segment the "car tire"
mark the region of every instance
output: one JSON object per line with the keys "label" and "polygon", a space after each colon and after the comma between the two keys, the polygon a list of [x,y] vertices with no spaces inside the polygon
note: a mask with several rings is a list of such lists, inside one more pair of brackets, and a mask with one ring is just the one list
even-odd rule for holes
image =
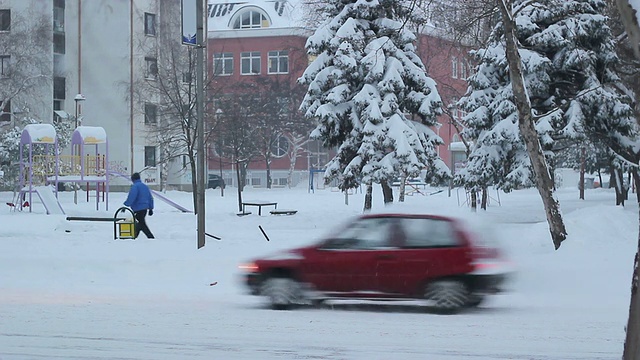
{"label": "car tire", "polygon": [[481,305],[484,301],[485,300],[485,296],[479,295],[471,295],[468,300],[467,305],[469,307],[477,307]]}
{"label": "car tire", "polygon": [[303,293],[301,284],[293,279],[286,277],[271,277],[264,281],[261,290],[262,295],[266,296],[272,309],[279,310],[287,310],[296,305],[303,303]]}
{"label": "car tire", "polygon": [[463,282],[456,280],[440,280],[428,284],[425,289],[424,298],[429,301],[429,306],[437,311],[445,313],[454,313],[465,307],[470,302],[469,292],[466,286]]}

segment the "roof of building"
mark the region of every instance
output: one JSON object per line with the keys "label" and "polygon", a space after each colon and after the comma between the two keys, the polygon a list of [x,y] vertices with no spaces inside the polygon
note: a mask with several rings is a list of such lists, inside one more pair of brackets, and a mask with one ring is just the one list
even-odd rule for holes
{"label": "roof of building", "polygon": [[[298,0],[252,0],[248,1],[228,0],[209,0],[208,7],[208,31],[212,32],[230,30],[248,30],[255,29],[256,26],[238,29],[237,26],[242,14],[251,10],[256,10],[263,15],[266,22],[261,21],[257,28],[275,28],[280,29],[301,28],[305,27],[304,20],[304,16],[303,3]],[[257,25],[254,21],[251,25]]]}

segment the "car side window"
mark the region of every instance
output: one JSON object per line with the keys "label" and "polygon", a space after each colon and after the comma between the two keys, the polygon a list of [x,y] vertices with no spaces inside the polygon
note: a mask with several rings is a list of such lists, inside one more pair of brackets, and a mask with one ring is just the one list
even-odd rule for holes
{"label": "car side window", "polygon": [[329,249],[368,249],[385,248],[390,246],[389,241],[390,226],[392,219],[386,218],[367,218],[356,221],[339,234],[325,244],[322,248]]}
{"label": "car side window", "polygon": [[412,218],[402,219],[403,228],[406,235],[406,240],[405,247],[410,248],[450,247],[459,245],[459,243],[452,225],[450,221],[438,219]]}

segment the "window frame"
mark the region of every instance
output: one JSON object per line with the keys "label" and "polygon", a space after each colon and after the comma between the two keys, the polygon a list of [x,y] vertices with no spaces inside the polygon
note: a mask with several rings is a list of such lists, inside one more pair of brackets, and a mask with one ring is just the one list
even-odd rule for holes
{"label": "window frame", "polygon": [[[272,156],[277,158],[281,158],[285,156],[289,153],[289,149],[290,145],[288,140],[287,139],[284,135],[279,135],[277,139],[272,142],[270,150]],[[278,152],[274,152],[274,149],[278,150],[276,151]]]}
{"label": "window frame", "polygon": [[[0,9],[0,32],[10,32],[11,30],[11,9]],[[6,25],[4,20],[6,20],[7,24]]]}
{"label": "window frame", "polygon": [[[157,166],[156,147],[157,146],[145,146],[144,149],[144,164],[145,168],[148,167],[155,167]],[[152,165],[150,164],[153,163]]]}
{"label": "window frame", "polygon": [[66,52],[66,38],[64,33],[53,32],[53,50],[54,54],[65,54]]}
{"label": "window frame", "polygon": [[9,77],[11,73],[11,55],[0,55],[0,77]]}
{"label": "window frame", "polygon": [[[289,50],[275,50],[273,51],[268,51],[267,55],[267,70],[268,74],[289,74]],[[286,71],[281,69],[282,62],[280,61],[285,60]],[[275,71],[272,71],[272,62],[274,62],[276,66],[275,67]]]}
{"label": "window frame", "polygon": [[267,28],[271,26],[271,22],[269,16],[260,9],[256,7],[250,7],[238,13],[230,22],[230,28],[236,30],[245,30],[254,29]]}
{"label": "window frame", "polygon": [[53,99],[56,100],[65,100],[66,98],[66,78],[61,76],[54,76],[53,79]]}
{"label": "window frame", "polygon": [[[0,122],[11,122],[12,111],[11,110],[11,100],[9,99],[10,100],[6,100],[4,104],[4,108],[1,109],[0,114]],[[1,101],[0,104],[1,106]]]}
{"label": "window frame", "polygon": [[[240,65],[241,75],[261,75],[261,53],[258,51],[251,51],[249,52],[240,52],[240,60],[241,64]],[[245,61],[248,61],[249,67],[249,72],[245,72]],[[256,63],[257,60],[257,72],[255,71],[254,66]]]}
{"label": "window frame", "polygon": [[155,57],[148,56],[146,57],[145,58],[145,78],[151,80],[157,80],[158,74],[158,69],[157,58]]}
{"label": "window frame", "polygon": [[[219,76],[228,76],[233,75],[234,66],[234,62],[233,53],[227,52],[221,53],[214,53],[213,64],[214,75]],[[228,69],[227,65],[230,65]],[[229,72],[226,71],[229,70]]]}
{"label": "window frame", "polygon": [[156,125],[157,123],[158,108],[156,104],[150,103],[145,103],[144,106],[144,121],[145,125]]}
{"label": "window frame", "polygon": [[451,77],[455,79],[458,79],[458,58],[454,56],[454,57],[451,58],[451,71],[452,69]]}
{"label": "window frame", "polygon": [[146,36],[150,36],[154,37],[157,35],[156,26],[157,22],[156,21],[156,14],[152,13],[145,12],[144,15],[144,33]]}

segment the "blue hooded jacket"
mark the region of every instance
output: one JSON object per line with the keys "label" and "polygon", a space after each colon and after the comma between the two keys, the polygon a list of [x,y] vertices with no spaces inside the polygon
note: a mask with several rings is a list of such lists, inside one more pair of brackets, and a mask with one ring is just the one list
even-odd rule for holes
{"label": "blue hooded jacket", "polygon": [[147,209],[154,209],[154,204],[152,195],[150,190],[147,185],[143,183],[138,179],[133,181],[133,183],[131,187],[124,205],[130,207],[134,212]]}

